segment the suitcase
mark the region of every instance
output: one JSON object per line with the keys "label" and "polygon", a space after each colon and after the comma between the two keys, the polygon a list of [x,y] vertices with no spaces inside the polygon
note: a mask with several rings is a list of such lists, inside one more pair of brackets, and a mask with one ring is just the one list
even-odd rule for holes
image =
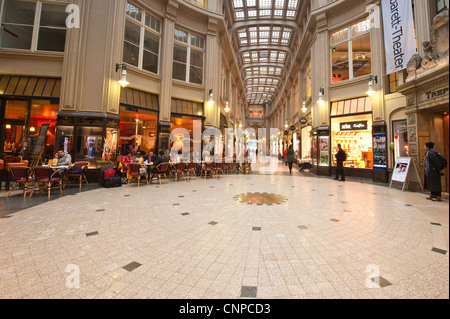
{"label": "suitcase", "polygon": [[116,171],[114,170],[109,169],[111,170],[105,170],[103,174],[104,175],[104,179],[107,179],[105,178],[116,176]]}
{"label": "suitcase", "polygon": [[121,177],[117,176],[111,176],[106,178],[105,179],[103,185],[106,188],[121,187],[122,185],[122,181]]}

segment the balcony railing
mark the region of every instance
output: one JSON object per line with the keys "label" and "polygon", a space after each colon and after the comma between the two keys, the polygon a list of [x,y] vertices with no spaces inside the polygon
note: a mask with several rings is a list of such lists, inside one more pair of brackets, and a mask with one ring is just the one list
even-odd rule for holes
{"label": "balcony railing", "polygon": [[186,0],[189,2],[201,7],[206,8],[206,1],[208,0]]}

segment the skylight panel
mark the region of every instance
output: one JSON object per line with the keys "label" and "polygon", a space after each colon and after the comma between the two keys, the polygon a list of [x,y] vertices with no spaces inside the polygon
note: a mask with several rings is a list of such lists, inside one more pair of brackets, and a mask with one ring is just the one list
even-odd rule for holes
{"label": "skylight panel", "polygon": [[245,16],[243,11],[236,11],[235,13],[236,19],[243,19]]}
{"label": "skylight panel", "polygon": [[250,18],[258,16],[257,15],[257,11],[255,10],[249,10],[248,13],[248,15]]}
{"label": "skylight panel", "polygon": [[287,10],[286,13],[286,17],[289,18],[295,18],[296,14],[296,11],[292,10]]}
{"label": "skylight panel", "polygon": [[283,10],[274,10],[274,16],[278,17],[282,17],[283,15]]}
{"label": "skylight panel", "polygon": [[285,0],[276,0],[275,3],[275,7],[278,8],[284,8],[285,2]]}
{"label": "skylight panel", "polygon": [[243,0],[235,0],[233,1],[234,5],[234,8],[243,8]]}
{"label": "skylight panel", "polygon": [[298,0],[289,0],[288,4],[288,8],[291,9],[297,9],[298,7]]}
{"label": "skylight panel", "polygon": [[263,9],[267,9],[266,8],[270,9],[271,7],[271,0],[259,0],[259,7]]}
{"label": "skylight panel", "polygon": [[271,14],[271,10],[260,10],[260,15],[261,17],[270,16]]}
{"label": "skylight panel", "polygon": [[247,0],[247,7],[255,7],[256,5],[256,0]]}

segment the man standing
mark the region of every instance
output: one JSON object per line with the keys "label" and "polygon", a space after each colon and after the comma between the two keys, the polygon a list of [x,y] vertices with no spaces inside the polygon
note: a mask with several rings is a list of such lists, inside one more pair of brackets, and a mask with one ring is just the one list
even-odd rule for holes
{"label": "man standing", "polygon": [[340,182],[341,181],[345,181],[344,168],[344,161],[346,160],[347,156],[345,152],[341,147],[341,143],[336,146],[338,147],[338,151],[336,155],[335,156],[337,164],[336,171],[336,175],[335,180],[339,180],[339,176],[341,176]]}
{"label": "man standing", "polygon": [[425,188],[429,190],[431,193],[429,197],[426,198],[429,200],[438,201],[442,201],[441,194],[442,187],[441,184],[441,176],[440,172],[442,169],[440,159],[439,160],[440,155],[434,148],[434,142],[429,142],[425,144],[427,149],[424,162],[425,176]]}

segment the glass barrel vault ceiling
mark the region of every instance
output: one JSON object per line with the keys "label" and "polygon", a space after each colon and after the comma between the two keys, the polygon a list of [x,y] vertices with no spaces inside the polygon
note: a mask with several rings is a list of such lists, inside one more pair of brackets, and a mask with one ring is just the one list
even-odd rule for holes
{"label": "glass barrel vault ceiling", "polygon": [[233,39],[238,55],[241,73],[246,91],[248,105],[265,105],[272,102],[283,83],[282,79],[290,62],[290,57],[294,36],[299,31],[296,23],[299,4],[299,0],[231,0],[233,18]]}

